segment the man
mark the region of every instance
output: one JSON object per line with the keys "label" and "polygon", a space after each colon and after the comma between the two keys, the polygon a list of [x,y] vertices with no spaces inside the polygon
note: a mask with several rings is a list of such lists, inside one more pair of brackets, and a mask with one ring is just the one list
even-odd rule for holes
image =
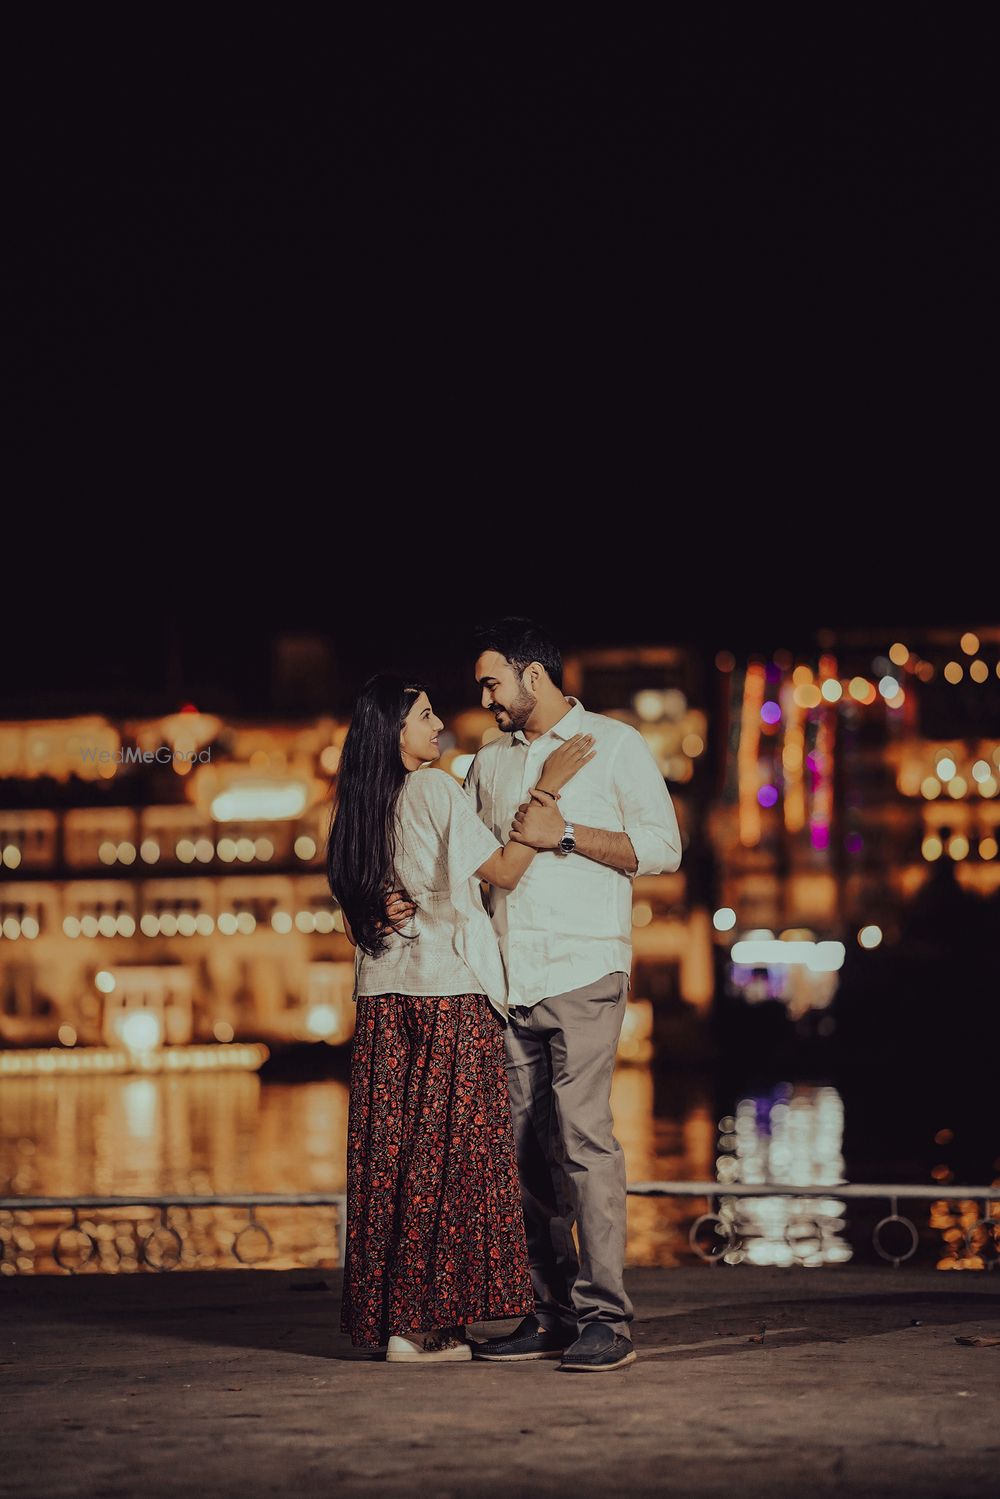
{"label": "man", "polygon": [[[677,870],[681,861],[681,839],[672,800],[643,737],[626,723],[587,711],[576,698],[563,695],[561,652],[530,620],[508,618],[477,633],[476,679],[503,735],[478,751],[463,786],[481,818],[500,840],[515,839],[541,851],[515,891],[489,890],[488,905],[507,971],[511,1020],[505,1032],[506,1060],[536,1309],[512,1334],[474,1345],[474,1357],[501,1362],[560,1357],[562,1371],[601,1372],[625,1366],[636,1359],[629,1333],[634,1312],[623,1279],[626,1231],[626,1173],[623,1152],[613,1133],[610,1093],[617,1046],[625,1012],[631,965],[631,881],[637,875]],[[531,795],[547,755],[578,731],[594,735],[596,754],[554,799],[542,790]],[[571,1233],[577,1222],[579,1257]]]}

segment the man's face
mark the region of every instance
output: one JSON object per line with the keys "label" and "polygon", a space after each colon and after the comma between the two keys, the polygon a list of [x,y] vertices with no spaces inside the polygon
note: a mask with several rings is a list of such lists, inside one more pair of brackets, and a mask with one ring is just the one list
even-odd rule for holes
{"label": "man's face", "polygon": [[482,690],[482,706],[493,713],[498,726],[502,731],[510,733],[517,729],[524,729],[536,706],[537,700],[525,686],[520,675],[505,657],[494,651],[486,651],[477,659],[474,670],[476,679]]}

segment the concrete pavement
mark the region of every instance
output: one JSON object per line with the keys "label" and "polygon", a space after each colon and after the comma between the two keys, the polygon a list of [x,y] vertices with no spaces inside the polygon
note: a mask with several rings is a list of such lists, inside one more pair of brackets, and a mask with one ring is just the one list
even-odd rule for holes
{"label": "concrete pavement", "polygon": [[[805,1270],[717,1266],[629,1272],[638,1360],[632,1367],[601,1376],[559,1374],[554,1363],[402,1367],[371,1359],[338,1334],[340,1273],[242,1271],[20,1278],[0,1282],[0,1494],[47,1499],[288,1494],[462,1496],[719,1495],[1000,1496],[1000,1347],[962,1347],[956,1336],[1000,1335],[1000,1276],[846,1267]],[[480,1326],[480,1336],[512,1324]]]}

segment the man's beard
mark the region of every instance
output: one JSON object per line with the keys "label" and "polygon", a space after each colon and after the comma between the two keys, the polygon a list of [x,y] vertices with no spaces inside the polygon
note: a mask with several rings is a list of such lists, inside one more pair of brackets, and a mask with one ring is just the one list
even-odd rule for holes
{"label": "man's beard", "polygon": [[507,720],[506,724],[500,724],[500,716],[496,715],[498,724],[504,732],[512,733],[516,730],[523,730],[537,704],[537,699],[522,686],[517,697],[511,707],[502,709],[501,716]]}

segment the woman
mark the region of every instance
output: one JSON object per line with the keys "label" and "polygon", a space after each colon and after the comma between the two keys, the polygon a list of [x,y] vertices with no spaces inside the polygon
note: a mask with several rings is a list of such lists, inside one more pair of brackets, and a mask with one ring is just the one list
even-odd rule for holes
{"label": "woman", "polygon": [[[479,819],[453,776],[425,767],[439,758],[442,727],[421,684],[382,673],[368,680],[357,701],[339,766],[336,811],[327,848],[328,878],[356,951],[356,1027],[352,1056],[347,1155],[347,1241],[341,1326],[356,1346],[387,1346],[388,1361],[435,1362],[470,1359],[464,1324],[527,1314],[534,1308],[517,1175],[502,1035],[507,1016],[507,987],[500,953],[477,881],[513,890],[536,855],[534,850],[513,841],[502,846]],[[591,736],[577,735],[544,761],[536,790],[553,797],[592,756]],[[404,889],[417,907],[410,918],[394,926],[385,906],[392,889]]]}

